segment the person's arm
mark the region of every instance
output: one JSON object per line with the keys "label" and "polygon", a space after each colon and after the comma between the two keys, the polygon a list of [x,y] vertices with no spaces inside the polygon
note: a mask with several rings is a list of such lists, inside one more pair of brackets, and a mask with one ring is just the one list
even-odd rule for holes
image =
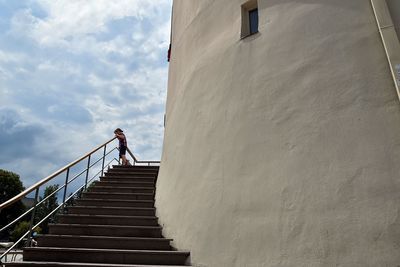
{"label": "person's arm", "polygon": [[125,138],[123,134],[121,134],[115,133],[115,137],[117,137],[119,139],[124,139]]}

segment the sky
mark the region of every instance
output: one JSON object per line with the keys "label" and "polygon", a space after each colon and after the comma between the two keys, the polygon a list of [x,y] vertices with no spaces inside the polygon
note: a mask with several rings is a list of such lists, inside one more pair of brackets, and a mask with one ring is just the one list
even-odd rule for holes
{"label": "sky", "polygon": [[16,1],[0,0],[0,168],[15,172],[20,175],[25,188],[31,185],[113,137],[113,130],[118,127],[123,129],[128,139],[128,145],[140,160],[159,160],[161,156],[167,83],[168,64],[166,60],[170,33],[170,19],[172,0],[20,0]]}

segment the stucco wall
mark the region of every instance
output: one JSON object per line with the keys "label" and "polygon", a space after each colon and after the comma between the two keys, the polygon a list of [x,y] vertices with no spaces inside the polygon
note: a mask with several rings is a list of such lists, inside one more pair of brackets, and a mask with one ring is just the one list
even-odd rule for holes
{"label": "stucco wall", "polygon": [[366,0],[259,0],[259,34],[240,40],[240,7],[244,0],[174,0],[172,53],[169,77],[165,137],[161,166],[157,186],[156,205],[165,236],[173,238],[176,248],[191,250],[193,266],[223,267],[322,266],[361,267],[400,266],[400,107],[370,3]]}

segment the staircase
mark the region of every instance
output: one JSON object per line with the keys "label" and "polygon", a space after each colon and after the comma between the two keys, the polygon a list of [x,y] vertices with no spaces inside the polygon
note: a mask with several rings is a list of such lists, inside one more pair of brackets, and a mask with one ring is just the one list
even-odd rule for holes
{"label": "staircase", "polygon": [[38,246],[23,249],[23,262],[6,263],[6,267],[31,266],[38,266],[55,267],[68,266],[72,267],[87,266],[95,267],[99,266],[122,267],[129,266],[133,267],[146,266],[186,266],[190,252],[177,251],[170,245],[171,239],[167,239],[162,236],[162,229],[155,214],[154,200],[155,184],[158,173],[158,166],[114,166],[98,181],[93,183],[87,191],[82,194],[82,198],[76,201],[75,205],[67,208],[68,214],[59,215],[58,224],[49,224],[49,234],[37,237]]}

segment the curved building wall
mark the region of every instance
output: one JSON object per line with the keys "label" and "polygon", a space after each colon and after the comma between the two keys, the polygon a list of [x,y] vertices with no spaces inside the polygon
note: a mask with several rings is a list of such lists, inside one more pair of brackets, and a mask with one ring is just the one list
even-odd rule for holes
{"label": "curved building wall", "polygon": [[173,31],[166,118],[165,138],[156,196],[157,212],[167,237],[174,238],[174,245],[180,249],[190,250],[193,266],[211,267],[236,266],[254,267],[327,266],[357,267],[396,266],[400,264],[400,106],[370,3],[366,0],[259,0],[259,33],[240,40],[242,0],[175,0],[173,11]]}

